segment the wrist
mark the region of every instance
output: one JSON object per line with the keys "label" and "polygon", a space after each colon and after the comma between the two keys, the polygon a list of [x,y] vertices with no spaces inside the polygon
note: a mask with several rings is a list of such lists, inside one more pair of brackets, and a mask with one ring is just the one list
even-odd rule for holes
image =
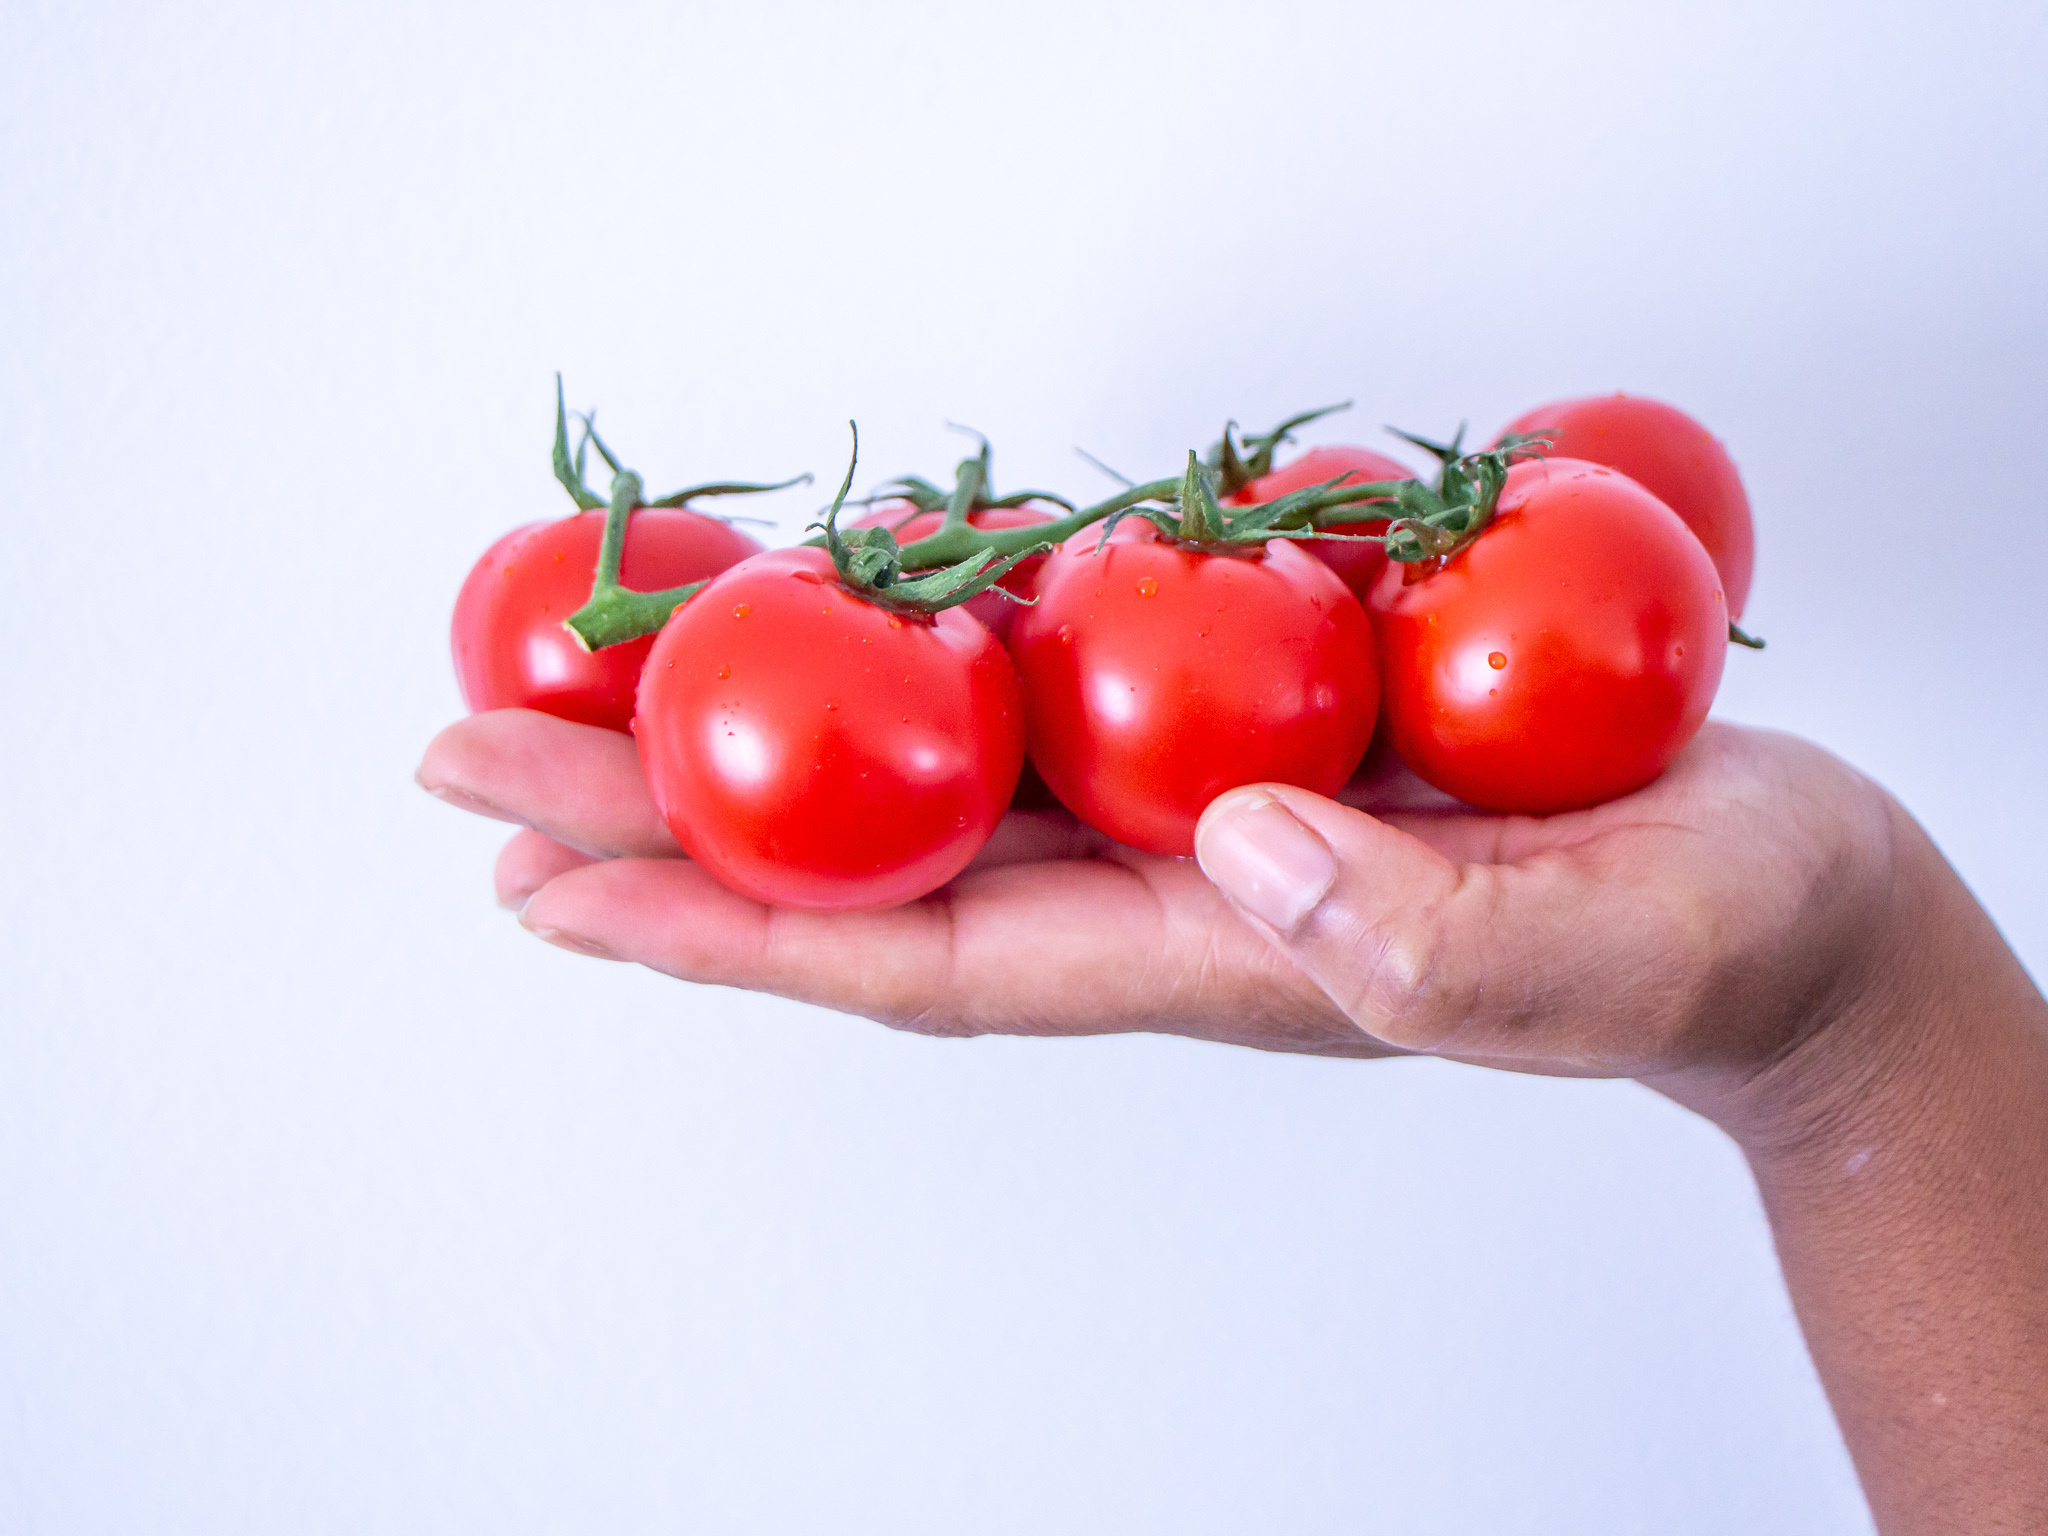
{"label": "wrist", "polygon": [[1955,873],[1902,813],[1893,921],[1873,928],[1870,963],[1787,1049],[1698,1105],[1741,1145],[1752,1169],[1804,1333],[1882,1531],[2035,1530],[2048,1510],[2048,1388],[2038,1368],[2048,1322],[2048,1005]]}
{"label": "wrist", "polygon": [[1755,1008],[1769,1025],[1759,1030],[1753,1018],[1726,1031],[1767,1042],[1759,1058],[1680,1075],[1650,1084],[1707,1117],[1732,1137],[1758,1171],[1830,1167],[1841,1158],[1852,1158],[1869,1138],[1907,1135],[1922,1118],[1945,1123],[1968,1098],[1977,1064],[1998,1054],[1998,1037],[2013,1027],[2014,1009],[1983,1006],[1988,989],[2032,991],[1992,924],[1922,829],[1894,800],[1873,788],[1880,801],[1884,857],[1873,861],[1868,899],[1847,905],[1852,919],[1844,923],[1829,964],[1803,973],[1790,998]]}

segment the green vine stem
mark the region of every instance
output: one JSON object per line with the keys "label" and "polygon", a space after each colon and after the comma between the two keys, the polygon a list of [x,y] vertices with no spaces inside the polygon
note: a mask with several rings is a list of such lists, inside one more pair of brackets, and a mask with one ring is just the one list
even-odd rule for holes
{"label": "green vine stem", "polygon": [[1043,503],[1071,512],[1074,504],[1056,493],[1033,489],[997,496],[991,476],[991,445],[985,435],[971,428],[948,422],[948,428],[976,438],[979,444],[979,454],[956,465],[954,486],[948,492],[920,476],[906,475],[885,483],[855,504],[871,506],[878,502],[901,500],[916,509],[901,520],[905,523],[922,513],[941,512],[941,529],[949,529],[969,522],[973,513]]}
{"label": "green vine stem", "polygon": [[[907,612],[930,613],[986,589],[1017,561],[1056,546],[1097,523],[1142,515],[1169,538],[1196,548],[1243,551],[1266,540],[1349,537],[1382,544],[1390,560],[1404,564],[1444,560],[1480,535],[1491,522],[1510,466],[1548,447],[1541,439],[1513,439],[1491,450],[1448,458],[1435,486],[1414,478],[1344,485],[1344,476],[1255,505],[1224,506],[1218,495],[1222,472],[1191,452],[1182,474],[1129,486],[1115,495],[1049,522],[1004,529],[976,529],[965,514],[986,484],[986,454],[964,463],[952,494],[928,489],[948,514],[937,533],[903,546],[886,527],[840,531],[836,520],[850,487],[858,450],[856,431],[854,460],[811,545],[829,549],[843,581],[867,598]],[[639,490],[638,477],[622,468],[616,480],[592,600],[566,623],[592,650],[655,632],[703,583],[644,595],[618,586],[618,544]],[[1763,643],[1730,624],[1730,642],[1761,650]],[[1343,531],[1361,524],[1384,524],[1380,532],[1359,535]],[[1262,447],[1285,429],[1254,441]]]}
{"label": "green vine stem", "polygon": [[[858,460],[858,425],[849,421],[853,444],[845,477],[821,524],[824,542],[842,584],[866,600],[895,611],[927,618],[992,588],[1022,560],[1054,548],[1042,538],[1020,550],[1000,557],[991,549],[979,548],[960,561],[917,575],[909,574],[903,551],[890,528],[874,526],[858,528],[842,535],[836,517],[845,504]],[[982,459],[961,465],[959,485],[941,531],[953,528],[970,530],[965,511],[985,481],[987,447],[985,438]]]}
{"label": "green vine stem", "polygon": [[[596,432],[593,413],[581,415],[585,433],[572,461],[568,451],[566,411],[561,376],[557,374],[557,423],[552,454],[554,474],[581,510],[607,509],[591,592],[584,605],[562,623],[589,652],[624,643],[658,631],[672,613],[706,584],[702,581],[657,592],[638,592],[620,584],[625,537],[632,512],[645,508],[680,509],[699,497],[764,493],[811,481],[808,473],[777,483],[722,481],[704,483],[651,500],[646,500],[644,482],[637,472],[624,467]],[[613,473],[609,503],[597,499],[584,480],[586,450],[593,445]]]}
{"label": "green vine stem", "polygon": [[1279,447],[1294,440],[1292,434],[1295,429],[1332,414],[1350,409],[1352,402],[1346,402],[1299,412],[1265,433],[1238,437],[1239,427],[1235,421],[1227,422],[1221,438],[1211,448],[1204,461],[1217,478],[1216,495],[1229,496],[1272,471],[1275,453]]}
{"label": "green vine stem", "polygon": [[632,511],[642,504],[643,483],[632,470],[622,470],[615,476],[591,594],[585,604],[563,622],[586,650],[595,651],[657,632],[674,612],[707,583],[702,581],[653,593],[636,592],[619,584],[625,530]]}

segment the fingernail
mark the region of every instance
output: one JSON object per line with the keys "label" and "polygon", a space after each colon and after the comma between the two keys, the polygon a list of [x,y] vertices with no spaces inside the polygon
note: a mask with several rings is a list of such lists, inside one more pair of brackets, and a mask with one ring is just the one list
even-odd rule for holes
{"label": "fingernail", "polygon": [[619,957],[597,942],[566,930],[539,925],[529,920],[528,912],[522,907],[517,921],[529,932],[546,942],[576,954],[607,960],[616,961]]}
{"label": "fingernail", "polygon": [[1328,892],[1337,874],[1336,860],[1324,840],[1268,794],[1250,790],[1225,796],[1210,807],[1197,827],[1196,858],[1205,875],[1234,903],[1284,933],[1291,932]]}

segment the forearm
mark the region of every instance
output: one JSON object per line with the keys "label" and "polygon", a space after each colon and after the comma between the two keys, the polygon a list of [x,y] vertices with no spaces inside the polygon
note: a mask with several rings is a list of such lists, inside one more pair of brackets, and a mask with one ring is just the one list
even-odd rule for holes
{"label": "forearm", "polygon": [[1870,994],[1750,1086],[1730,1126],[1750,1158],[1809,1346],[1884,1534],[2048,1531],[2048,1006],[1969,893],[1915,829],[1905,875],[1910,913]]}

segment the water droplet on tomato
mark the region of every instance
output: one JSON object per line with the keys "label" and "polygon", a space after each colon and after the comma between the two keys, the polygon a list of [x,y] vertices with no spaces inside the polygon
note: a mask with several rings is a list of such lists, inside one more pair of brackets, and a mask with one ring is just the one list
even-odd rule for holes
{"label": "water droplet on tomato", "polygon": [[[730,678],[731,674],[731,668],[729,664],[723,664],[718,668],[716,676],[721,680]],[[673,667],[673,661],[669,664]]]}
{"label": "water droplet on tomato", "polygon": [[1507,658],[1504,653],[1496,651],[1489,654],[1488,659],[1489,666],[1496,670],[1504,669],[1507,664]]}
{"label": "water droplet on tomato", "polygon": [[902,620],[894,616],[890,616],[887,621],[888,625],[891,629],[899,629],[903,627]]}
{"label": "water droplet on tomato", "polygon": [[1136,590],[1138,595],[1148,598],[1156,594],[1158,587],[1156,579],[1148,576],[1143,578],[1137,583]]}
{"label": "water droplet on tomato", "polygon": [[828,712],[837,710],[839,706],[837,702],[827,702],[824,707]]}
{"label": "water droplet on tomato", "polygon": [[743,602],[735,605],[732,615],[736,618],[747,618],[751,612],[750,604]]}
{"label": "water droplet on tomato", "polygon": [[1074,631],[1071,624],[1062,624],[1057,632],[1059,641],[1067,645],[1072,643]]}

